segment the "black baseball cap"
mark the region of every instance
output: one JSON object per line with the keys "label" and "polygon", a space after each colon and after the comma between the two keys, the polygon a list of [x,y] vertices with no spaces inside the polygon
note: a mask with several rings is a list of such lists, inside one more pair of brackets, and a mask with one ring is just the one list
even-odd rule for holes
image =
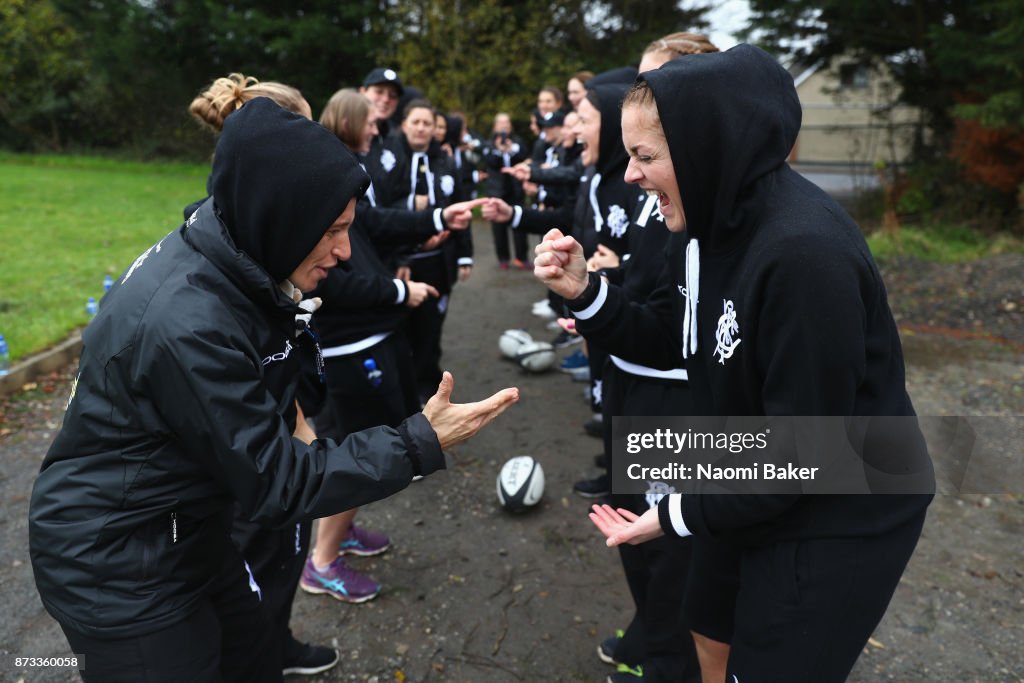
{"label": "black baseball cap", "polygon": [[393,85],[397,88],[399,97],[403,96],[404,88],[395,70],[388,68],[374,68],[366,77],[363,82],[363,87],[367,87],[372,85],[387,84]]}
{"label": "black baseball cap", "polygon": [[565,114],[560,110],[556,110],[538,117],[537,122],[538,126],[542,129],[557,126],[562,126],[564,123]]}

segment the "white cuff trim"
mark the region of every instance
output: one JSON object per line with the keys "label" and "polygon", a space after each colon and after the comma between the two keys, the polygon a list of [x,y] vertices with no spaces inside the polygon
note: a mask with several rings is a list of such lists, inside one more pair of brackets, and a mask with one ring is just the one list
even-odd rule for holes
{"label": "white cuff trim", "polygon": [[462,257],[458,259],[457,266],[473,266],[473,259],[470,257]]}
{"label": "white cuff trim", "polygon": [[682,510],[682,494],[670,494],[668,503],[669,509],[669,518],[672,525],[673,529],[677,536],[682,537],[692,536],[692,532],[687,527],[683,519]]}
{"label": "white cuff trim", "polygon": [[403,280],[395,278],[393,281],[398,291],[397,297],[395,303],[396,304],[403,304],[407,296],[407,289],[405,284]]}
{"label": "white cuff trim", "polygon": [[513,208],[513,217],[510,224],[513,229],[518,228],[521,222],[523,214],[523,208],[519,205],[514,205]]}
{"label": "white cuff trim", "polygon": [[438,208],[433,211],[433,221],[435,230],[439,233],[445,230],[442,215],[443,209]]}
{"label": "white cuff trim", "polygon": [[607,282],[602,277],[600,284],[600,288],[597,296],[594,302],[584,310],[576,312],[573,314],[576,319],[585,320],[591,318],[597,314],[603,305],[607,298],[608,286]]}

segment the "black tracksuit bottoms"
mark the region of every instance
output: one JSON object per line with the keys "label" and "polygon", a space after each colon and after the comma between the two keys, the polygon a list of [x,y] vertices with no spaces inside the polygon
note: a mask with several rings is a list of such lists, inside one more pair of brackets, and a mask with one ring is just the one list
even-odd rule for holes
{"label": "black tracksuit bottoms", "polygon": [[412,260],[410,264],[412,280],[432,284],[440,293],[440,298],[429,298],[413,310],[406,323],[406,336],[411,348],[419,397],[425,400],[436,393],[442,374],[440,363],[442,353],[441,340],[450,297],[451,287],[449,283],[445,255],[439,254],[423,258]]}
{"label": "black tracksuit bottoms", "polygon": [[500,223],[492,222],[492,235],[494,240],[495,252],[499,263],[508,263],[510,259],[510,254],[508,234],[511,230],[515,258],[525,262],[532,262],[528,250],[527,231],[512,228],[509,222]]}
{"label": "black tracksuit bottoms", "polygon": [[[382,425],[395,427],[405,419],[420,410],[414,367],[408,342],[400,331],[396,331],[374,346],[350,355],[327,358],[326,365],[328,397],[327,408],[316,419],[318,435],[340,440],[357,431]],[[379,384],[375,385],[368,376],[364,362],[372,357],[380,373]]]}
{"label": "black tracksuit bottoms", "polygon": [[[279,683],[282,679],[280,632],[271,627],[272,617],[253,590],[241,556],[225,537],[226,550],[222,569],[193,610],[179,621],[156,632],[119,639],[102,639],[81,634],[61,623],[72,650],[86,659],[81,674],[86,683],[178,683],[183,680],[198,683],[227,683],[236,682]],[[263,596],[269,595],[261,585]]]}
{"label": "black tracksuit bottoms", "polygon": [[[870,635],[881,620],[920,535],[926,514],[924,510],[900,526],[876,536],[817,538],[779,542],[742,551],[739,572],[740,588],[735,600],[735,624],[726,680],[733,681],[839,683],[846,680]],[[690,589],[701,591],[701,586],[691,585]]]}
{"label": "black tracksuit bottoms", "polygon": [[[623,568],[635,607],[634,615],[613,656],[618,661],[633,665],[642,665],[644,683],[688,682],[700,680],[700,672],[692,639],[685,621],[683,603],[693,544],[691,539],[679,539],[662,537],[636,546],[626,545],[618,547]],[[650,378],[626,373],[609,361],[604,365],[603,394],[605,429],[605,455],[612,468],[617,465],[612,452],[611,434],[614,416],[658,416],[685,415],[689,409],[689,391],[685,381]],[[612,494],[612,504],[641,514],[658,501],[642,495]]]}

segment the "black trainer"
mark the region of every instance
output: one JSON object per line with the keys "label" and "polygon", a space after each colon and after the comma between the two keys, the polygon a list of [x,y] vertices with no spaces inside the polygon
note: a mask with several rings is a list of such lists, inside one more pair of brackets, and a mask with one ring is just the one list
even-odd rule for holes
{"label": "black trainer", "polygon": [[592,418],[583,424],[583,430],[587,435],[598,438],[603,438],[604,430],[604,424],[602,419]]}
{"label": "black trainer", "polygon": [[600,660],[605,663],[615,666],[621,663],[614,658],[615,651],[624,634],[624,630],[618,629],[615,634],[605,639],[598,645],[597,654]]}
{"label": "black trainer", "polygon": [[339,661],[339,655],[337,651],[331,648],[300,643],[294,641],[286,645],[282,675],[314,675],[333,668]]}
{"label": "black trainer", "polygon": [[598,498],[610,494],[610,484],[608,475],[601,475],[593,479],[577,481],[573,486],[573,492],[585,498]]}

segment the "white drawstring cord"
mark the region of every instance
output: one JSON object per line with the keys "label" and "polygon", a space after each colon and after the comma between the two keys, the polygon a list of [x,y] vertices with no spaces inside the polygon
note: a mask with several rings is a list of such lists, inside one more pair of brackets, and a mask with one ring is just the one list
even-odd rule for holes
{"label": "white drawstring cord", "polygon": [[589,192],[589,197],[593,212],[595,232],[600,232],[603,226],[603,218],[599,206],[597,196],[597,192],[602,178],[600,173],[595,173],[591,180]]}
{"label": "white drawstring cord", "polygon": [[685,270],[686,292],[686,305],[683,326],[683,357],[688,358],[696,353],[698,347],[697,338],[697,309],[699,297],[699,287],[700,253],[698,240],[692,238],[688,243],[686,249],[686,266]]}

